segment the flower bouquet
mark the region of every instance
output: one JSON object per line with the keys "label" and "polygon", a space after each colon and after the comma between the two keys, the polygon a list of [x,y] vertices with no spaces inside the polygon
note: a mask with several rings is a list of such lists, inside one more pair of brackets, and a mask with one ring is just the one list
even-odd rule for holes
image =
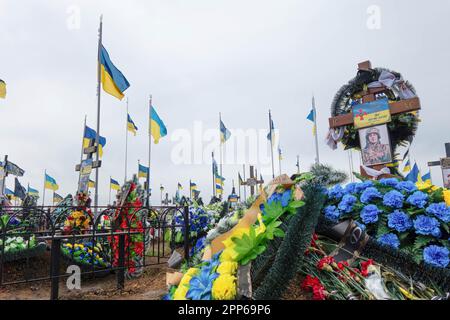
{"label": "flower bouquet", "polygon": [[28,240],[24,237],[20,236],[9,236],[7,235],[4,242],[0,237],[0,255],[4,254],[3,261],[13,261],[21,259],[28,258],[44,253],[46,249],[46,245],[45,242],[38,243],[34,235],[30,236]]}

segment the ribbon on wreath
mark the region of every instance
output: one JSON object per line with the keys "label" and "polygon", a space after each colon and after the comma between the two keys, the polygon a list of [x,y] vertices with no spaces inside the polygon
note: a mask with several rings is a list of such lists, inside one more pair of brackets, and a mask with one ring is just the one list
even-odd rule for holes
{"label": "ribbon on wreath", "polygon": [[402,77],[398,78],[393,74],[389,71],[383,70],[380,74],[378,81],[371,82],[366,86],[369,88],[373,88],[386,87],[393,90],[397,91],[400,99],[410,99],[416,96],[412,91],[406,84]]}
{"label": "ribbon on wreath", "polygon": [[330,128],[325,139],[326,144],[333,150],[336,150],[337,148],[337,143],[343,138],[344,134],[344,127],[340,127],[337,129]]}

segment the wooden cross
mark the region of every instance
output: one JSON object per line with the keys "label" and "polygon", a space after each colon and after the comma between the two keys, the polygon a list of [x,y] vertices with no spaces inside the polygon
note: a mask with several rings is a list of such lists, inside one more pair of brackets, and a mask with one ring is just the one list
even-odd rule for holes
{"label": "wooden cross", "polygon": [[[390,114],[393,115],[415,111],[420,110],[421,108],[420,101],[418,97],[414,97],[414,98],[391,102],[389,102]],[[343,126],[354,125],[353,112],[348,112],[350,113],[329,118],[329,127],[335,129]],[[376,95],[384,93],[389,89],[384,86],[376,88],[367,88],[367,90],[357,93],[360,97],[361,95],[363,103],[371,102],[376,100]],[[372,69],[371,62],[369,61],[365,61],[358,64],[358,71],[368,71]],[[372,168],[376,170],[380,170],[386,165],[373,165]],[[361,166],[361,173],[363,176],[370,177],[365,171]],[[391,175],[383,174],[378,178],[384,178]]]}
{"label": "wooden cross", "polygon": [[252,197],[255,193],[255,186],[258,186],[256,185],[264,183],[264,181],[262,179],[258,180],[256,175],[255,172],[254,166],[250,166],[250,177],[240,185],[246,186],[250,186],[251,195]]}
{"label": "wooden cross", "polygon": [[165,198],[162,202],[162,205],[167,206],[171,203],[173,202],[170,200],[169,199],[168,193],[166,193]]}
{"label": "wooden cross", "polygon": [[443,176],[444,186],[446,188],[450,188],[450,143],[446,143],[445,145],[446,153],[446,157],[442,158],[438,161],[434,161],[428,162],[428,166],[430,167],[437,166],[441,167],[442,172]]}
{"label": "wooden cross", "polygon": [[[76,165],[75,170],[80,173],[79,175],[78,190],[80,193],[81,185],[82,176],[84,177],[81,172],[82,166],[83,161],[93,159],[93,154],[97,152],[97,146],[95,145],[95,141],[91,139],[90,142],[89,146],[85,148],[83,147],[83,155],[86,155],[86,159],[84,159],[81,156],[81,160],[80,164]],[[97,160],[99,161],[92,161],[92,169],[101,167],[101,160]],[[94,182],[97,184],[98,182],[99,181]],[[89,176],[88,179],[89,181]]]}

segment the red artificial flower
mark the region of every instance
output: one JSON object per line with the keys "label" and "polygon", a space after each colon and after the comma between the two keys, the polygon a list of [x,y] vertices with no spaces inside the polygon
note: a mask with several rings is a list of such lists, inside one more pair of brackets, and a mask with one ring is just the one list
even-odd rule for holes
{"label": "red artificial flower", "polygon": [[368,261],[362,261],[361,264],[361,272],[360,272],[363,277],[367,277],[368,275],[368,267],[371,265],[373,265],[373,260],[371,259],[366,260]]}
{"label": "red artificial flower", "polygon": [[319,286],[315,286],[312,288],[313,294],[313,300],[325,300],[326,298],[326,293],[323,286],[321,285],[317,285]]}
{"label": "red artificial flower", "polygon": [[344,268],[349,266],[349,265],[347,261],[342,261],[344,262],[338,262],[338,269],[342,271],[342,270],[346,269]]}
{"label": "red artificial flower", "polygon": [[320,280],[316,277],[312,277],[314,276],[307,275],[303,281],[301,285],[301,287],[303,290],[307,290],[315,286],[320,285]]}
{"label": "red artificial flower", "polygon": [[320,270],[329,269],[331,268],[331,264],[335,262],[333,257],[329,256],[327,256],[319,260],[318,265],[317,263],[317,268]]}

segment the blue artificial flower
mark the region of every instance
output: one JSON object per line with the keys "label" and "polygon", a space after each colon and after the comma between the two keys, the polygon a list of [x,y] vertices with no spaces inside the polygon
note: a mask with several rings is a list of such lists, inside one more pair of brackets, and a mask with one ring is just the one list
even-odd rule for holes
{"label": "blue artificial flower", "polygon": [[388,215],[388,226],[393,229],[394,229],[399,232],[403,232],[408,230],[412,228],[413,224],[408,214],[405,213],[399,210],[395,210],[394,212]]}
{"label": "blue artificial flower", "polygon": [[213,281],[220,275],[218,273],[214,273],[210,274],[210,267],[205,268],[204,266],[199,274],[191,278],[189,285],[189,289],[186,295],[187,299],[198,300],[211,300],[211,293]]}
{"label": "blue artificial flower", "polygon": [[329,199],[335,200],[339,200],[344,196],[345,192],[341,185],[336,185],[329,189],[328,194]]}
{"label": "blue artificial flower", "polygon": [[398,235],[396,235],[392,233],[388,233],[381,236],[377,239],[378,242],[383,245],[396,249],[398,249],[400,245],[400,242],[397,236]]}
{"label": "blue artificial flower", "polygon": [[352,195],[347,194],[345,195],[344,195],[341,201],[338,206],[338,209],[346,213],[350,213],[353,209],[353,205],[356,203],[357,199],[356,197]]}
{"label": "blue artificial flower", "polygon": [[373,182],[371,180],[367,180],[365,181],[360,183],[352,182],[354,183],[349,183],[345,188],[345,193],[355,194],[363,192],[366,189],[373,186]]}
{"label": "blue artificial flower", "polygon": [[396,187],[399,182],[399,180],[395,178],[384,178],[379,180],[380,184],[391,187]]}
{"label": "blue artificial flower", "polygon": [[324,213],[326,218],[333,221],[338,221],[341,215],[341,212],[338,210],[336,206],[326,206],[328,207],[324,208]]}
{"label": "blue artificial flower", "polygon": [[374,223],[378,221],[378,216],[381,212],[376,205],[370,204],[372,205],[366,205],[362,210],[360,214],[360,216],[363,222],[366,224]]}
{"label": "blue artificial flower", "polygon": [[192,247],[190,252],[190,256],[192,256],[197,253],[201,251],[205,246],[205,243],[206,237],[201,237],[203,238],[198,239],[194,247]]}
{"label": "blue artificial flower", "polygon": [[398,191],[396,190],[391,190],[384,195],[383,200],[383,204],[390,207],[400,209],[398,208],[402,208],[404,199],[404,195]]}
{"label": "blue artificial flower", "polygon": [[410,204],[415,206],[419,208],[424,208],[427,203],[428,199],[428,195],[420,191],[417,191],[415,192],[407,198],[407,202]]}
{"label": "blue artificial flower", "polygon": [[382,198],[382,194],[374,187],[370,187],[366,189],[365,189],[362,194],[360,198],[361,202],[366,204],[373,200],[374,199],[378,198]]}
{"label": "blue artificial flower", "polygon": [[449,250],[445,247],[438,246],[434,245],[429,245],[431,246],[426,247],[423,252],[423,257],[425,262],[436,267],[445,268],[449,265],[450,261],[449,254]]}
{"label": "blue artificial flower", "polygon": [[400,181],[395,187],[397,190],[402,191],[406,191],[407,193],[411,193],[418,190],[417,189],[416,185],[413,182],[409,181]]}
{"label": "blue artificial flower", "polygon": [[282,193],[274,192],[269,198],[267,202],[270,204],[273,202],[281,202],[281,204],[283,208],[287,206],[288,206],[289,202],[291,198],[291,190],[289,189],[287,190],[286,190]]}
{"label": "blue artificial flower", "polygon": [[356,188],[357,183],[353,182],[351,183],[350,183],[345,186],[344,193],[347,194],[355,194],[357,193]]}
{"label": "blue artificial flower", "polygon": [[426,211],[429,214],[431,214],[435,216],[441,220],[446,223],[450,222],[450,208],[448,208],[444,202],[440,203],[436,203],[430,204]]}
{"label": "blue artificial flower", "polygon": [[439,238],[441,234],[439,221],[437,219],[423,215],[420,215],[414,220],[413,224],[417,234],[426,235],[432,235],[437,238]]}

